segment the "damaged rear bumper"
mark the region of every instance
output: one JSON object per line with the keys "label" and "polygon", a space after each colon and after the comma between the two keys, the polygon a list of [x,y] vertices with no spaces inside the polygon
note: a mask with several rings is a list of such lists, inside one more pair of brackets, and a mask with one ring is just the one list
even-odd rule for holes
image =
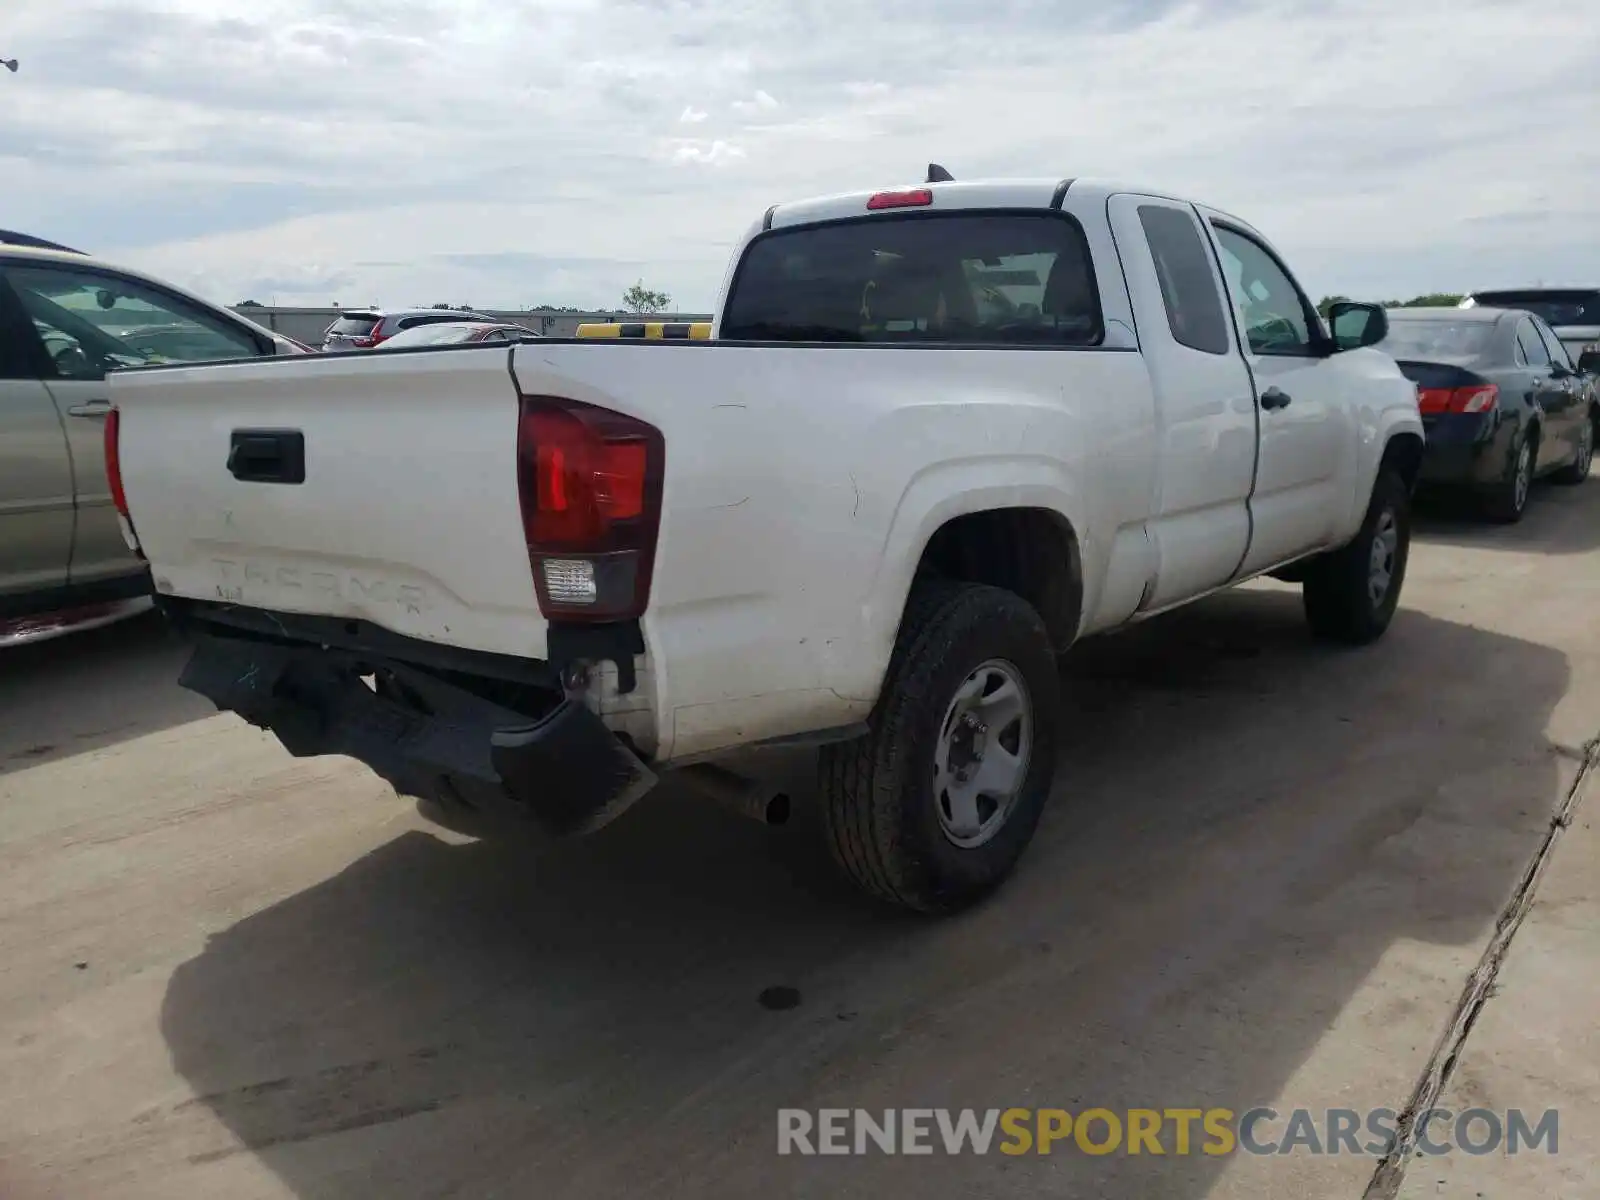
{"label": "damaged rear bumper", "polygon": [[179,683],[274,735],[295,756],[342,755],[362,761],[401,793],[427,799],[448,810],[470,809],[476,817],[531,825],[554,837],[588,832],[615,818],[656,783],[656,775],[578,698],[564,696],[547,670],[544,688],[513,685],[517,709],[489,697],[508,693],[507,682],[415,663],[363,647],[264,639],[189,623],[196,647]]}

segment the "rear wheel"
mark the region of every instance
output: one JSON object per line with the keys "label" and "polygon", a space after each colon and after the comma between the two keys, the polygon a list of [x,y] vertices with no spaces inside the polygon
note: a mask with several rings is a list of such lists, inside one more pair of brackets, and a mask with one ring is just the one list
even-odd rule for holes
{"label": "rear wheel", "polygon": [[1357,536],[1345,546],[1316,561],[1309,567],[1303,587],[1304,609],[1313,633],[1320,638],[1352,645],[1367,644],[1382,636],[1393,618],[1403,584],[1409,552],[1410,528],[1409,492],[1403,480],[1393,470],[1382,469],[1375,483],[1365,518]]}
{"label": "rear wheel", "polygon": [[1561,469],[1554,477],[1555,482],[1569,486],[1583,483],[1588,478],[1591,469],[1595,437],[1595,422],[1590,418],[1580,430],[1578,445],[1573,463]]}
{"label": "rear wheel", "polygon": [[1490,519],[1503,524],[1512,524],[1520,521],[1525,512],[1532,481],[1538,445],[1533,438],[1525,436],[1516,445],[1502,478],[1484,497],[1484,509]]}
{"label": "rear wheel", "polygon": [[821,783],[823,823],[837,862],[864,890],[899,906],[923,912],[950,912],[968,906],[989,893],[1009,875],[1032,838],[1053,779],[1060,708],[1059,678],[1052,643],[1037,611],[1015,594],[989,586],[929,581],[915,586],[868,735],[853,742],[823,749]]}

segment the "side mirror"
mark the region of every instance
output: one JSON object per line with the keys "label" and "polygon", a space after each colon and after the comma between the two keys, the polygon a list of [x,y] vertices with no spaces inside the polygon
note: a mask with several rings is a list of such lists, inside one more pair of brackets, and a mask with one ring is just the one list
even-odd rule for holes
{"label": "side mirror", "polygon": [[1378,344],[1388,336],[1389,324],[1386,312],[1382,305],[1345,301],[1340,301],[1330,307],[1328,318],[1337,351],[1351,350]]}
{"label": "side mirror", "polygon": [[1565,379],[1573,377],[1578,373],[1560,363],[1552,363],[1552,376],[1556,379]]}
{"label": "side mirror", "polygon": [[1577,364],[1579,372],[1592,375],[1600,375],[1600,349],[1590,349],[1581,353]]}

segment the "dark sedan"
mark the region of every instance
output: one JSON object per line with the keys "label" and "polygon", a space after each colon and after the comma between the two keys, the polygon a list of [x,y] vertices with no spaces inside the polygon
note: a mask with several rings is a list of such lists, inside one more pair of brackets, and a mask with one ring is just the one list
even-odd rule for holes
{"label": "dark sedan", "polygon": [[1550,473],[1559,483],[1580,484],[1589,474],[1600,409],[1593,385],[1576,371],[1559,339],[1538,316],[1523,310],[1483,308],[1389,309],[1389,334],[1377,347],[1389,353],[1417,386],[1427,442],[1421,479],[1424,484],[1467,488],[1479,497],[1489,517],[1507,523],[1521,519],[1533,479]]}

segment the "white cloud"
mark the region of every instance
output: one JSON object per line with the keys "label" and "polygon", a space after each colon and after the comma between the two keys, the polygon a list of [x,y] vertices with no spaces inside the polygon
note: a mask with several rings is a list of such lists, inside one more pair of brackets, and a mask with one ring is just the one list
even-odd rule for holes
{"label": "white cloud", "polygon": [[[498,0],[419,0],[402,7],[277,0],[223,7],[206,0],[6,0],[5,45],[24,70],[0,77],[0,152],[9,224],[129,260],[234,301],[273,284],[279,302],[405,303],[452,298],[481,303],[610,303],[637,277],[697,308],[711,303],[733,239],[773,201],[914,180],[930,159],[963,176],[1111,176],[1182,191],[1250,218],[1280,245],[1312,291],[1388,296],[1530,278],[1600,278],[1592,199],[1600,150],[1585,134],[1600,106],[1600,27],[1587,0],[1123,1],[1081,21],[1029,0],[970,0],[660,3],[656,0],[547,0],[534,11]],[[1539,62],[1536,74],[1505,70],[1507,62]]]}
{"label": "white cloud", "polygon": [[779,102],[765,90],[758,89],[751,98],[735,100],[733,104],[735,110],[741,112],[751,112],[770,111],[779,107]]}
{"label": "white cloud", "polygon": [[717,139],[709,141],[683,140],[674,146],[671,153],[671,160],[676,163],[688,164],[720,165],[745,157],[746,152],[741,146]]}

